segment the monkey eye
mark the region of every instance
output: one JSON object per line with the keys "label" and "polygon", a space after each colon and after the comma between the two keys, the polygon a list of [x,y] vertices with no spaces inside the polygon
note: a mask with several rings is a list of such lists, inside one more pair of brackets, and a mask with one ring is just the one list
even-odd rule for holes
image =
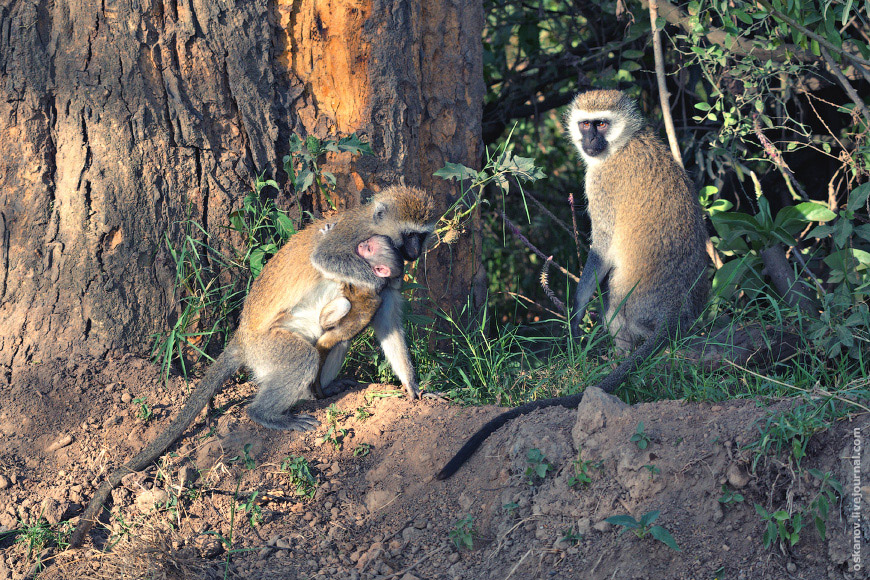
{"label": "monkey eye", "polygon": [[600,121],[596,121],[595,124],[597,129],[602,130],[606,130],[609,126],[610,125],[609,121],[602,120]]}
{"label": "monkey eye", "polygon": [[579,124],[580,129],[585,131],[586,130],[590,129],[591,125],[592,124],[588,121],[580,121]]}

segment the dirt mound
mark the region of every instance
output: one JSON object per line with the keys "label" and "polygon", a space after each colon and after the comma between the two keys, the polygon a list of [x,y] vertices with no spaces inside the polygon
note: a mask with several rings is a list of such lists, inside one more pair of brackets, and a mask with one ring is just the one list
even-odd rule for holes
{"label": "dirt mound", "polygon": [[[34,540],[34,531],[0,543],[0,580],[18,579],[33,571],[37,556],[50,561],[43,578],[117,578],[133,574],[158,578],[220,578],[415,579],[635,578],[858,579],[861,572],[850,572],[852,544],[849,504],[842,501],[831,508],[824,541],[808,521],[795,547],[765,549],[761,543],[765,527],[753,504],[775,509],[806,504],[818,491],[817,479],[795,476],[788,463],[764,458],[750,475],[753,453],[744,447],[756,439],[770,410],[786,409],[790,401],[773,402],[767,409],[752,401],[729,401],[717,404],[671,401],[631,406],[591,389],[578,410],[548,409],[515,420],[494,434],[452,479],[440,483],[431,477],[474,430],[500,411],[496,407],[464,408],[426,400],[408,403],[393,386],[369,385],[302,407],[323,423],[308,434],[273,432],[252,424],[243,410],[255,387],[244,382],[226,386],[214,404],[219,413],[204,415],[159,466],[128,476],[113,494],[111,551],[105,554],[106,533],[91,532],[92,548],[61,553]],[[44,363],[16,376],[0,409],[0,529],[35,523],[41,517],[52,525],[77,515],[109,467],[128,458],[165,427],[184,399],[185,386],[179,378],[164,387],[149,362],[128,356],[113,360]],[[870,434],[870,419],[816,434],[802,465],[833,473],[844,486],[852,481],[851,450],[855,426]],[[654,510],[681,550],[675,550],[649,536],[642,539],[604,521],[613,515],[641,516]],[[303,457],[318,487],[305,486]],[[861,473],[870,473],[870,453],[863,453]]]}

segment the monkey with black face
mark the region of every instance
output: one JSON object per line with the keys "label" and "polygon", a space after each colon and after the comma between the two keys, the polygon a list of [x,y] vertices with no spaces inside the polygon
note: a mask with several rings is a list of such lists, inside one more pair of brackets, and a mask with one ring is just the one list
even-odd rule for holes
{"label": "monkey with black face", "polygon": [[[689,178],[644,119],[633,99],[618,91],[590,91],[577,95],[566,116],[568,132],[586,166],[585,188],[591,225],[591,248],[574,296],[571,326],[576,337],[585,310],[597,288],[602,288],[603,313],[619,349],[626,349],[644,343],[597,386],[606,392],[612,392],[638,364],[653,354],[681,329],[687,330],[703,311],[709,289],[705,248],[707,237],[700,207]],[[552,406],[577,407],[584,394],[580,394],[531,402],[499,415],[476,432],[439,473],[437,479],[449,478],[491,433],[511,419],[539,408]]]}
{"label": "monkey with black face", "polygon": [[323,384],[329,384],[337,374],[347,350],[347,341],[339,342],[326,354],[324,365],[314,344],[321,337],[320,314],[325,306],[339,297],[344,283],[380,292],[381,304],[370,322],[389,362],[411,398],[420,396],[402,325],[402,301],[398,290],[387,283],[388,279],[378,276],[357,251],[359,243],[376,235],[384,235],[403,260],[414,261],[421,255],[427,237],[433,230],[437,216],[432,194],[412,187],[393,186],[376,195],[368,204],[349,210],[338,216],[334,227],[324,234],[320,230],[329,222],[320,219],[294,235],[267,264],[253,285],[244,305],[238,329],[224,351],[209,368],[183,408],[165,431],[130,461],[110,474],[94,495],[70,541],[72,547],[80,545],[112,490],[127,473],[141,470],[152,462],[176,441],[213,396],[216,390],[242,366],[248,368],[259,388],[254,400],[248,405],[248,414],[255,421],[266,427],[291,430],[311,430],[319,423],[312,416],[287,413],[295,403],[309,396],[318,373]]}

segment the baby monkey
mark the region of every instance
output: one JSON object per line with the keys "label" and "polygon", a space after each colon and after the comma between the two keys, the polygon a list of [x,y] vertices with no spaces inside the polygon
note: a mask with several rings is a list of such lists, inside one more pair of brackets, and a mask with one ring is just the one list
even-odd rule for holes
{"label": "baby monkey", "polygon": [[[324,332],[314,344],[319,355],[322,368],[329,353],[340,342],[351,340],[367,327],[382,303],[381,294],[373,289],[342,282],[340,296],[325,305],[320,314],[319,323]],[[399,291],[403,274],[404,262],[387,236],[375,235],[358,244],[356,251],[358,255],[367,261],[377,277],[390,279],[389,286]],[[312,386],[316,398],[324,398],[319,374],[317,379]]]}

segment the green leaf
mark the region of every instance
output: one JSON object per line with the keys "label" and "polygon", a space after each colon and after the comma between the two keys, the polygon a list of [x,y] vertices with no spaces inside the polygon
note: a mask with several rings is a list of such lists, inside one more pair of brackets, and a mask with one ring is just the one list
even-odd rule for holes
{"label": "green leaf", "polygon": [[628,515],[616,515],[608,518],[607,517],[605,521],[613,525],[617,525],[632,529],[640,527],[639,526],[638,522],[632,517]]}
{"label": "green leaf", "polygon": [[774,228],[770,233],[773,238],[779,241],[787,246],[794,246],[796,243],[794,236],[789,233],[781,228]]}
{"label": "green leaf", "polygon": [[704,102],[699,102],[694,105],[695,107],[696,108],[702,111],[708,111],[712,108],[708,103]]}
{"label": "green leaf", "polygon": [[477,171],[461,164],[447,162],[444,167],[434,172],[433,175],[445,179],[453,179],[460,181],[471,179],[475,179],[478,175]]}
{"label": "green leaf", "polygon": [[826,237],[831,234],[834,230],[833,226],[827,225],[821,225],[814,228],[808,233],[808,237],[820,239]]}
{"label": "green leaf", "polygon": [[356,154],[360,153],[366,155],[372,155],[374,154],[370,146],[370,144],[364,141],[355,133],[354,133],[349,136],[339,139],[336,147],[341,151]]}
{"label": "green leaf", "polygon": [[296,181],[294,185],[294,188],[297,194],[305,193],[313,183],[314,179],[314,173],[307,167],[303,167],[297,175]]}
{"label": "green leaf", "polygon": [[800,227],[809,222],[826,222],[832,220],[837,216],[824,204],[813,202],[805,202],[796,205],[786,207],[779,211],[774,222],[775,226],[787,227],[787,224],[794,222]]}
{"label": "green leaf", "polygon": [[817,516],[814,519],[815,526],[822,540],[826,540],[826,523],[821,517]]}
{"label": "green leaf", "polygon": [[840,219],[834,226],[834,231],[833,238],[835,246],[839,248],[845,248],[848,239],[851,235],[853,230],[853,223],[845,219]]}
{"label": "green leaf", "polygon": [[513,161],[517,170],[525,174],[523,177],[528,180],[533,181],[546,177],[546,175],[543,170],[536,166],[534,158],[530,158],[518,156],[514,156]]}
{"label": "green leaf", "polygon": [[777,520],[778,521],[784,521],[789,519],[789,515],[787,511],[783,510],[778,510],[772,514],[773,519]]}
{"label": "green leaf", "polygon": [[656,539],[665,544],[672,549],[681,553],[681,550],[672,536],[669,531],[661,526],[653,526],[650,530],[650,534]]}
{"label": "green leaf", "polygon": [[744,12],[740,10],[731,10],[730,12],[735,16],[741,21],[747,25],[751,25],[754,23],[752,18]]}
{"label": "green leaf", "polygon": [[768,521],[767,527],[763,536],[763,544],[766,549],[770,548],[773,542],[777,536],[777,532],[775,524],[771,521]]}
{"label": "green leaf", "polygon": [[304,147],[304,143],[300,137],[296,134],[292,134],[289,140],[289,148],[291,152],[298,152],[302,151]]}
{"label": "green leaf", "polygon": [[285,239],[296,233],[297,231],[292,220],[285,214],[278,212],[275,221],[281,238]]}
{"label": "green leaf", "polygon": [[647,527],[658,518],[660,514],[660,510],[655,510],[647,513],[642,516],[639,522],[642,527]]}
{"label": "green leaf", "polygon": [[865,205],[870,194],[870,182],[861,185],[850,192],[848,200],[847,209],[852,211],[856,211]]}

